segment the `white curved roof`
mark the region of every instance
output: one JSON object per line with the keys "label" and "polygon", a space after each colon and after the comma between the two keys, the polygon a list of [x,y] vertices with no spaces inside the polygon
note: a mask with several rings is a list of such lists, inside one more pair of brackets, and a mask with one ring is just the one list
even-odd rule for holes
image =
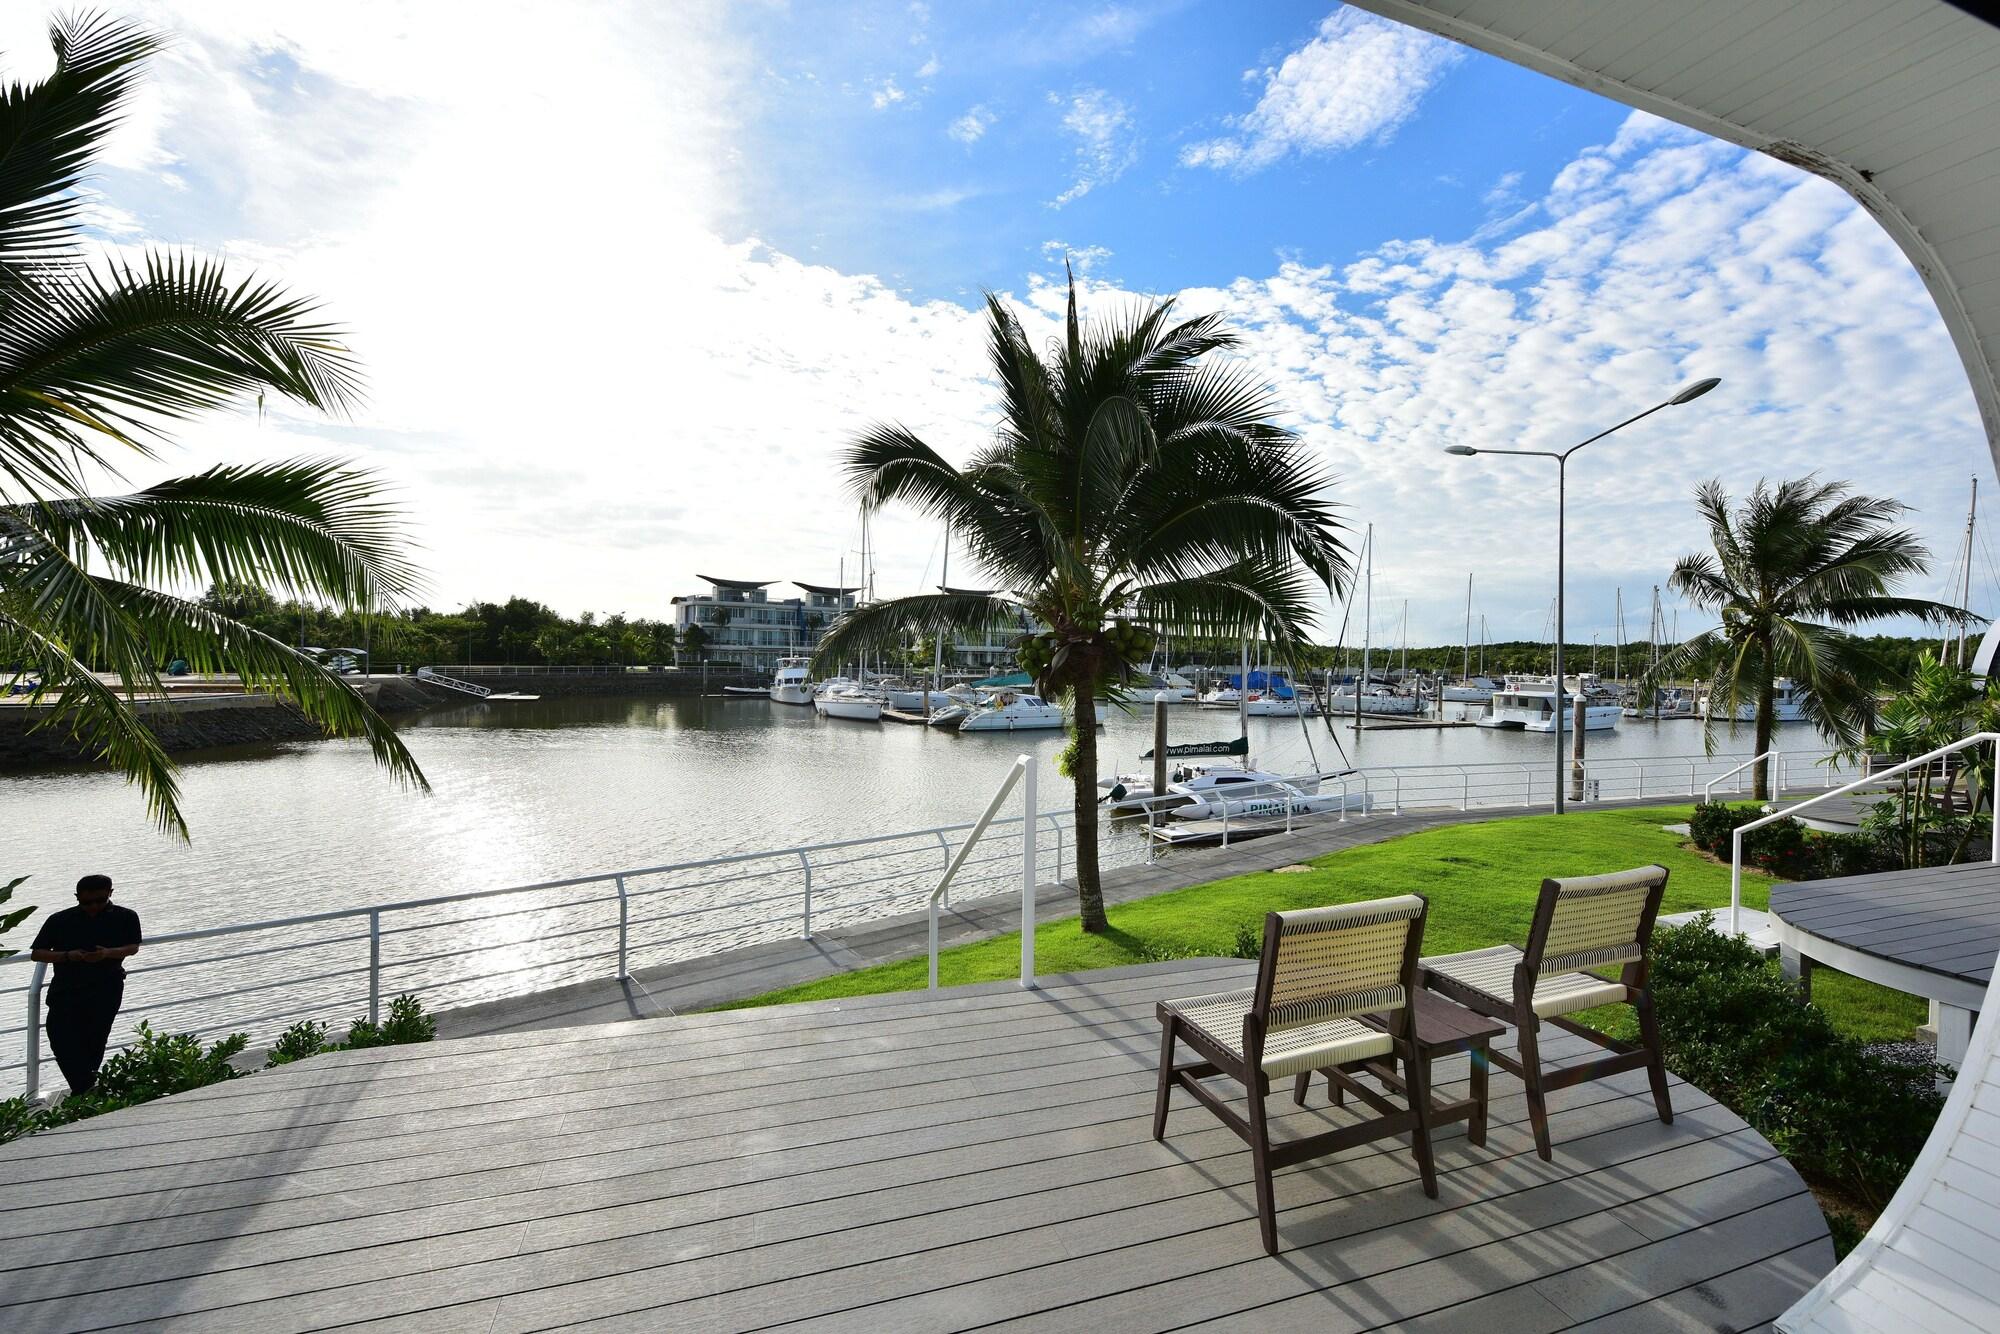
{"label": "white curved roof", "polygon": [[2000,110],[2000,29],[1941,0],[1815,0],[1811,3],[1730,0],[1352,0],[1365,8],[1802,167],[1840,183],[1876,217],[1921,274],[1964,361],[1996,464],[2000,462]]}

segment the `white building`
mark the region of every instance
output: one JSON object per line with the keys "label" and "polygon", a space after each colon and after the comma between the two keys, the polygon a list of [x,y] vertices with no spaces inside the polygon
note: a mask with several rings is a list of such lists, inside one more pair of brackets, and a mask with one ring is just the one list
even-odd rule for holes
{"label": "white building", "polygon": [[772,670],[780,657],[809,654],[828,625],[842,612],[853,608],[858,589],[795,583],[805,596],[773,600],[768,591],[773,581],[747,581],[698,576],[710,585],[710,593],[673,597],[676,631],[684,637],[690,627],[698,625],[706,637],[705,658],[755,671]]}

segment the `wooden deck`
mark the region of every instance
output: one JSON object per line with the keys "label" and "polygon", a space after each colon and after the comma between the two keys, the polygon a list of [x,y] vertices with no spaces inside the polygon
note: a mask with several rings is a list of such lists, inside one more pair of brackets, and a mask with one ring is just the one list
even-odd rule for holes
{"label": "wooden deck", "polygon": [[[1177,1101],[1166,1145],[1150,1140],[1156,1000],[1244,984],[1250,963],[1206,959],[1052,979],[1034,993],[1009,985],[530,1033],[331,1055],[0,1148],[0,1326],[15,1334],[142,1324],[149,1328],[272,1331],[341,1327],[514,1332],[588,1323],[605,1330],[928,1329],[1165,1330],[1214,1321],[1267,1330],[1757,1329],[1832,1266],[1824,1221],[1796,1175],[1763,1139],[1695,1089],[1675,1083],[1676,1124],[1657,1122],[1640,1073],[1554,1095],[1555,1163],[1534,1157],[1516,1081],[1496,1076],[1489,1146],[1474,1150],[1453,1125],[1438,1140],[1441,1200],[1424,1198],[1406,1147],[1390,1140],[1279,1174],[1280,1257],[1261,1251],[1244,1147],[1204,1110]],[[1297,1133],[1337,1114],[1278,1096],[1277,1133]],[[1462,1092],[1467,1071],[1462,1057],[1437,1069],[1441,1093]],[[1557,1037],[1544,1056],[1582,1056],[1584,1044]]]}
{"label": "wooden deck", "polygon": [[1973,1010],[1978,1008],[1992,977],[1996,953],[2000,953],[2000,867],[1988,861],[1953,866],[1917,869],[1772,886],[1769,912],[1781,922],[1781,939],[1834,966],[1868,975],[1869,959],[1896,971],[1895,977],[1875,976],[1873,980]]}

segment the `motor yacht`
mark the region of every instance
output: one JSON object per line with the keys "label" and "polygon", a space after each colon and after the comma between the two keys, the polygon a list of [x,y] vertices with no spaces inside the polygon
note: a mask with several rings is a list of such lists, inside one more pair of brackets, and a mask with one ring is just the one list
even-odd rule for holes
{"label": "motor yacht", "polygon": [[[1808,692],[1791,678],[1779,678],[1775,683],[1773,718],[1774,722],[1794,722],[1806,720],[1805,706]],[[1736,722],[1754,722],[1757,714],[1756,702],[1752,699],[1739,701],[1736,710]],[[1710,699],[1704,695],[1697,707],[1701,717],[1711,717]]]}
{"label": "motor yacht", "polygon": [[869,691],[858,685],[852,683],[821,690],[813,699],[814,708],[820,716],[862,721],[879,722],[884,706],[884,698],[878,693]]}
{"label": "motor yacht", "polygon": [[804,656],[779,659],[768,693],[770,699],[781,704],[808,706],[813,703],[814,693],[809,677],[811,660]]}
{"label": "motor yacht", "polygon": [[[1509,678],[1505,686],[1493,693],[1489,715],[1478,720],[1478,726],[1491,729],[1548,732],[1554,730],[1555,687],[1551,678]],[[1584,699],[1585,731],[1616,728],[1622,709],[1614,702],[1598,702],[1573,687],[1565,686],[1564,709],[1573,712],[1577,698]],[[1565,730],[1574,724],[1571,719],[1565,719]]]}
{"label": "motor yacht", "polygon": [[[959,724],[960,732],[1041,730],[1064,727],[1066,719],[1064,708],[1037,695],[1007,690],[981,692],[981,702],[969,711]],[[1105,718],[1105,706],[1100,703],[1094,707],[1095,721],[1101,725]]]}

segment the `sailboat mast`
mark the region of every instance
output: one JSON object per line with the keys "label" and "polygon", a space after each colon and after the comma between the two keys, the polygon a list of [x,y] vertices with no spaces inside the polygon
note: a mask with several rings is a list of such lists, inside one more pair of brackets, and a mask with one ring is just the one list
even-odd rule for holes
{"label": "sailboat mast", "polygon": [[1473,583],[1473,574],[1468,572],[1467,586],[1461,680],[1469,679],[1471,652],[1470,625],[1472,613]]}
{"label": "sailboat mast", "polygon": [[1359,730],[1362,711],[1362,687],[1369,683],[1371,676],[1372,621],[1372,522],[1367,527],[1366,541],[1367,559],[1365,570],[1364,595],[1364,644],[1361,677],[1356,686],[1355,705],[1355,727]]}
{"label": "sailboat mast", "polygon": [[1622,680],[1621,667],[1621,659],[1624,630],[1622,598],[1622,586],[1616,590],[1615,601],[1614,675],[1614,679]]}
{"label": "sailboat mast", "polygon": [[1400,674],[1403,681],[1407,683],[1408,673],[1407,657],[1408,643],[1407,625],[1408,599],[1404,598],[1402,606],[1401,645],[1401,653]]}
{"label": "sailboat mast", "polygon": [[1971,478],[1971,494],[1965,536],[1965,557],[1960,600],[1959,631],[1955,664],[1961,668],[1965,666],[1966,647],[1977,506],[1977,475]]}

